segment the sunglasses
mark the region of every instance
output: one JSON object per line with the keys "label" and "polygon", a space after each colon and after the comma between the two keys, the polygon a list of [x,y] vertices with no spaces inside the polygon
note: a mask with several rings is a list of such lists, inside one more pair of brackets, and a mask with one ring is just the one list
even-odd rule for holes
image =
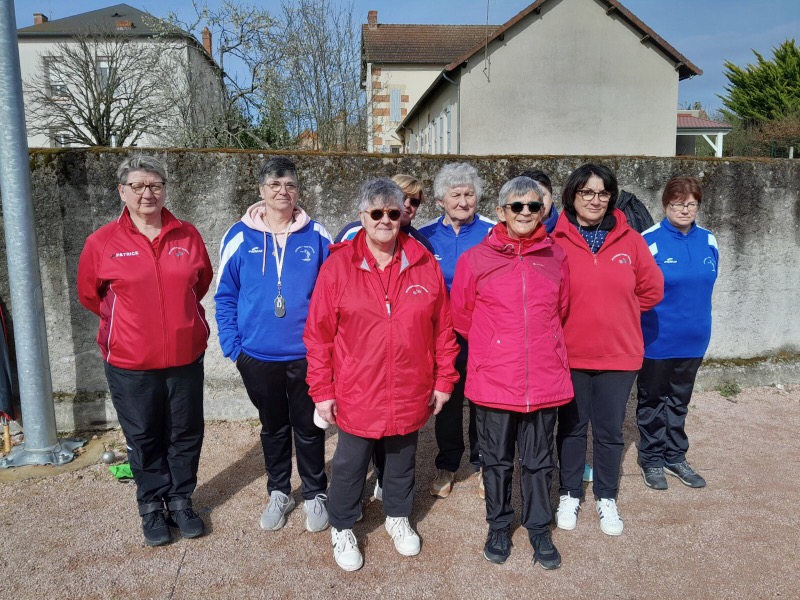
{"label": "sunglasses", "polygon": [[512,212],[516,214],[520,214],[525,206],[527,206],[530,212],[535,213],[539,212],[543,208],[543,203],[536,201],[532,201],[527,203],[519,202],[514,202],[504,205],[504,208],[509,208]]}
{"label": "sunglasses", "polygon": [[411,206],[415,208],[419,207],[422,201],[418,198],[414,198],[406,196],[406,198]]}
{"label": "sunglasses", "polygon": [[402,212],[398,209],[388,209],[374,209],[369,211],[368,213],[370,217],[373,221],[378,221],[382,220],[384,215],[388,215],[389,219],[392,221],[396,221],[400,219]]}

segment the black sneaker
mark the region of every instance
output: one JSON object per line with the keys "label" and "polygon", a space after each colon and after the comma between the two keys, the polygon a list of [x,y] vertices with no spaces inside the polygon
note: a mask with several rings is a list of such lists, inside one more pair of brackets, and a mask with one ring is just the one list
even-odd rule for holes
{"label": "black sneaker", "polygon": [[651,489],[660,490],[664,490],[668,489],[668,484],[665,476],[663,467],[642,467],[641,469],[645,485]]}
{"label": "black sneaker", "polygon": [[676,477],[685,485],[694,488],[701,488],[706,486],[706,482],[690,465],[686,460],[673,464],[665,464],[664,469],[666,473]]}
{"label": "black sneaker", "polygon": [[484,549],[484,556],[487,560],[496,564],[501,564],[505,562],[509,556],[512,544],[509,533],[509,528],[505,528],[498,530],[490,530],[487,539]]}
{"label": "black sneaker", "polygon": [[176,527],[180,530],[182,537],[187,538],[195,538],[205,534],[205,528],[204,523],[200,517],[195,513],[191,507],[186,508],[169,512],[169,525]]}
{"label": "black sneaker", "polygon": [[151,546],[159,546],[167,544],[173,540],[162,510],[153,511],[142,516],[142,528],[146,545]]}
{"label": "black sneaker", "polygon": [[551,531],[547,531],[534,536],[531,541],[534,549],[533,561],[534,565],[537,561],[545,570],[558,569],[561,565],[561,558],[560,554],[552,542]]}

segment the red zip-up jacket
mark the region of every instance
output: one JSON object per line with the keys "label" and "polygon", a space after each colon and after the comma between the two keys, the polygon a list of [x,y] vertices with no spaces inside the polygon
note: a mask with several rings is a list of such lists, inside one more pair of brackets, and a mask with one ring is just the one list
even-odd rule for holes
{"label": "red zip-up jacket", "polygon": [[304,336],[308,363],[307,379],[314,402],[336,399],[338,427],[351,434],[372,439],[415,432],[424,425],[432,413],[429,403],[433,390],[450,393],[459,377],[454,365],[458,349],[452,325],[446,287],[437,261],[422,245],[401,232],[398,238],[399,265],[393,265],[394,272],[388,286],[391,309],[387,310],[384,288],[366,246],[365,233],[362,229],[353,239],[331,246],[331,255],[322,265],[311,300]]}
{"label": "red zip-up jacket", "polygon": [[458,261],[451,290],[451,309],[455,330],[469,341],[469,349],[465,396],[478,405],[517,412],[527,412],[566,404],[573,398],[573,391],[562,328],[562,320],[567,315],[569,290],[569,270],[564,252],[547,237],[543,225],[539,226],[531,240],[510,239],[504,222],[494,227],[482,242],[465,252]]}
{"label": "red zip-up jacket", "polygon": [[176,219],[166,208],[162,209],[162,230],[153,243],[134,226],[126,206],[118,219],[102,227],[87,238],[78,266],[78,295],[81,303],[100,317],[97,341],[104,360],[116,367],[132,370],[160,369],[190,364],[206,349],[209,330],[201,300],[207,292],[213,276],[210,260],[202,237],[193,225]]}
{"label": "red zip-up jacket", "polygon": [[629,226],[623,212],[615,208],[613,212],[616,221],[597,254],[593,254],[584,238],[567,218],[566,212],[562,213],[552,234],[553,239],[567,254],[570,273],[570,291],[569,312],[563,327],[571,369],[633,371],[641,368],[644,350],[640,319],[641,313],[650,309],[662,300],[664,285],[663,276],[642,236]]}

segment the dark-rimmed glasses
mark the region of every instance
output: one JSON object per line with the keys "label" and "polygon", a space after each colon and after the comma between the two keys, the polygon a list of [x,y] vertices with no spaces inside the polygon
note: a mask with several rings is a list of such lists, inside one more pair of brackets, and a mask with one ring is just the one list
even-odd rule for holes
{"label": "dark-rimmed glasses", "polygon": [[689,212],[693,212],[697,210],[699,206],[699,202],[693,201],[692,202],[680,203],[669,203],[669,208],[676,212],[682,212],[683,209],[687,209]]}
{"label": "dark-rimmed glasses", "polygon": [[384,215],[388,215],[389,219],[392,221],[396,221],[400,219],[402,212],[398,209],[394,208],[392,209],[385,208],[383,209],[373,209],[367,212],[371,219],[376,222],[382,220]]}
{"label": "dark-rimmed glasses", "polygon": [[272,181],[265,184],[269,189],[275,193],[280,192],[281,188],[285,188],[286,192],[290,194],[296,193],[299,187],[294,183],[290,182],[284,183],[277,181]]}
{"label": "dark-rimmed glasses", "polygon": [[526,205],[531,213],[537,213],[543,208],[543,203],[538,201],[532,201],[525,203],[517,201],[517,202],[508,203],[502,206],[509,209],[515,214],[520,214]]}
{"label": "dark-rimmed glasses", "polygon": [[596,195],[601,203],[607,203],[610,201],[611,195],[610,191],[605,190],[598,192],[588,189],[582,189],[577,191],[577,194],[581,197],[584,202],[591,202]]}
{"label": "dark-rimmed glasses", "polygon": [[135,182],[133,183],[126,183],[120,185],[129,187],[134,194],[141,196],[145,193],[145,189],[149,189],[152,194],[157,195],[163,193],[166,183],[164,182],[155,182],[148,184],[140,182]]}

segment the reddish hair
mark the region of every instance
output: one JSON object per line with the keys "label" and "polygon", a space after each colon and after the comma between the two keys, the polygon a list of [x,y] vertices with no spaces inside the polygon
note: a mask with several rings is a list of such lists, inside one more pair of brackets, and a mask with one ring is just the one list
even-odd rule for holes
{"label": "reddish hair", "polygon": [[702,188],[698,179],[690,176],[679,176],[671,179],[667,183],[662,196],[662,203],[665,210],[671,202],[678,200],[683,200],[692,195],[700,205],[702,201]]}

